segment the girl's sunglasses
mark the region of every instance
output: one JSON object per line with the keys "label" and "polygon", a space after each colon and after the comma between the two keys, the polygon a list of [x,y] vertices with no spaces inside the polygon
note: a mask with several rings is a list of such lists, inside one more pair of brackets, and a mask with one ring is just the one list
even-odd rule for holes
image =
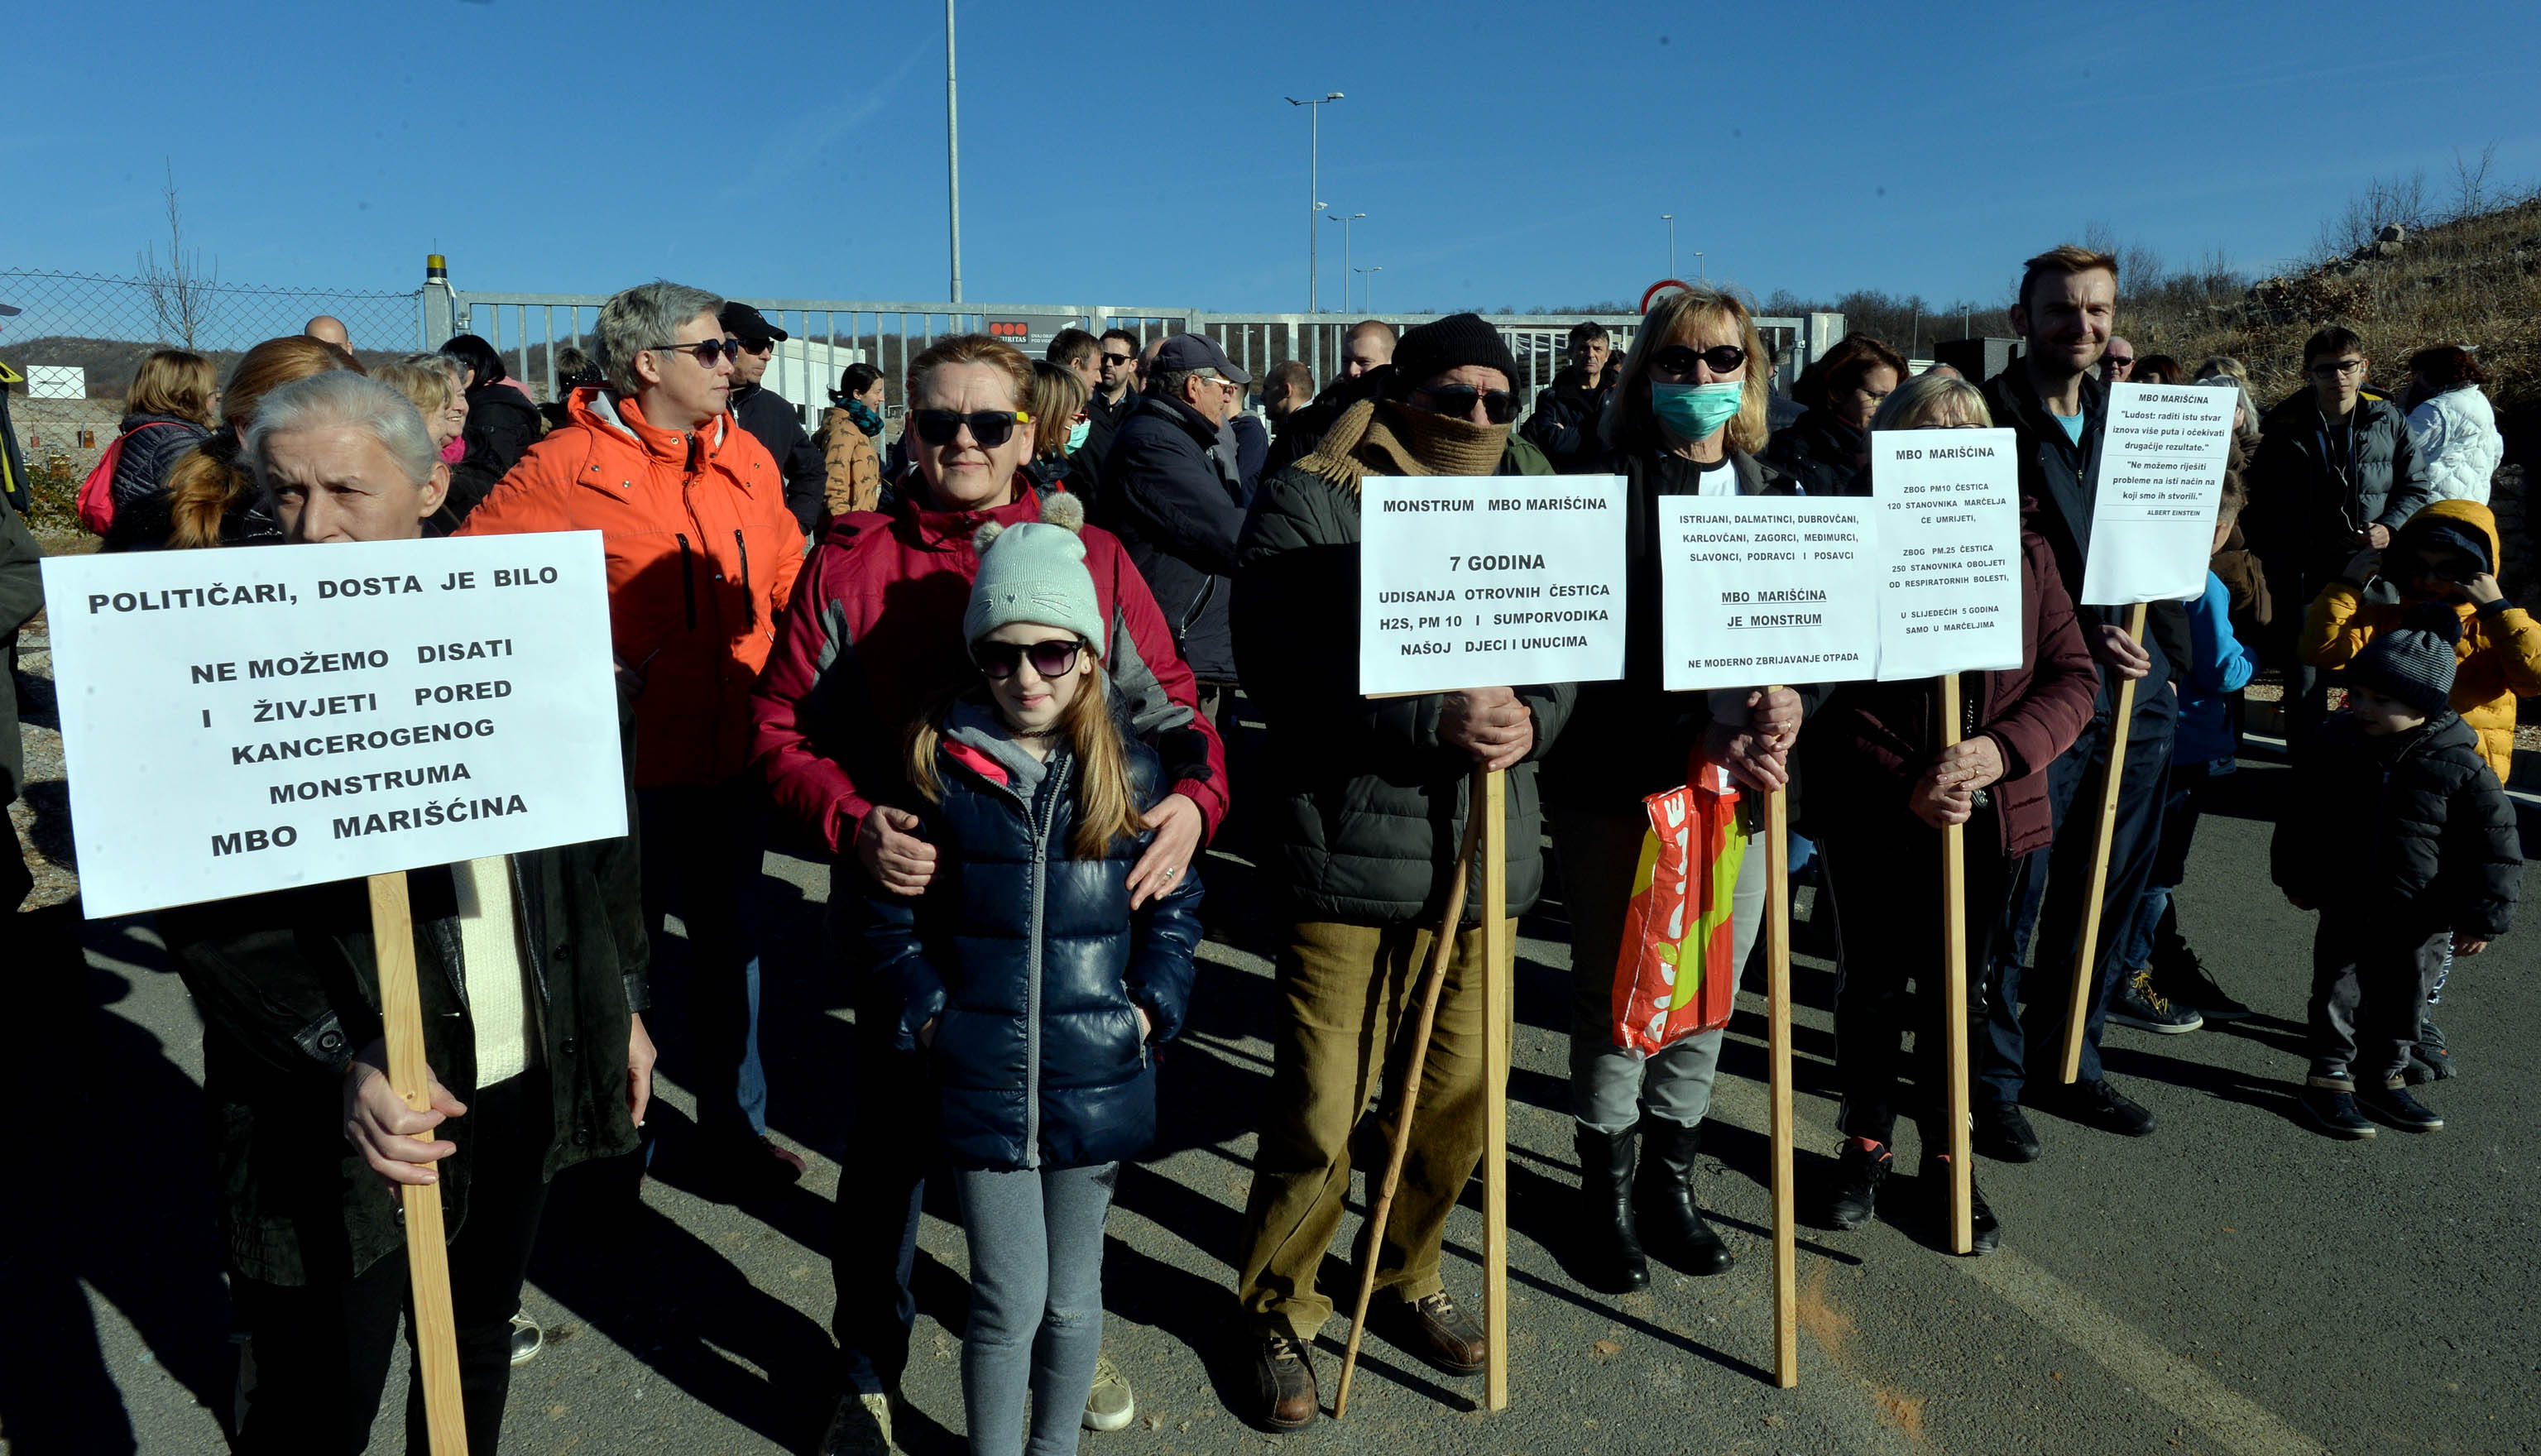
{"label": "girl's sunglasses", "polygon": [[1693,375],[1698,363],[1706,364],[1715,376],[1734,372],[1744,364],[1748,355],[1742,346],[1723,344],[1700,351],[1678,343],[1662,348],[1651,356],[1652,367],[1675,376],[1688,377]]}
{"label": "girl's sunglasses", "polygon": [[1002,682],[1013,677],[1023,662],[1028,660],[1039,677],[1047,681],[1061,678],[1076,670],[1082,639],[1053,639],[1030,644],[984,641],[973,645],[972,659],[986,679]]}
{"label": "girl's sunglasses", "polygon": [[977,444],[983,449],[994,449],[1006,443],[1018,422],[1029,422],[1032,416],[1026,411],[982,411],[968,413],[931,409],[918,409],[911,414],[920,440],[929,445],[943,446],[952,444],[960,428],[967,424]]}
{"label": "girl's sunglasses", "polygon": [[1516,397],[1509,391],[1481,391],[1471,386],[1456,385],[1423,388],[1416,392],[1416,396],[1430,401],[1425,407],[1434,412],[1458,418],[1469,418],[1478,400],[1483,404],[1488,419],[1494,424],[1505,424],[1514,420],[1517,410]]}
{"label": "girl's sunglasses", "polygon": [[647,346],[653,351],[664,352],[689,353],[701,367],[712,369],[722,357],[737,360],[745,349],[737,339],[707,339],[693,344],[670,343]]}

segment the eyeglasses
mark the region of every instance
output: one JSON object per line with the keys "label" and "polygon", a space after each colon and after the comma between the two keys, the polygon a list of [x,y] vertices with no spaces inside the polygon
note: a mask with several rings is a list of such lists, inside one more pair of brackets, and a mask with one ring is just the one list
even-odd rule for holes
{"label": "eyeglasses", "polygon": [[1029,661],[1036,675],[1046,680],[1062,678],[1075,670],[1083,643],[1081,639],[1053,639],[1030,644],[984,641],[972,645],[972,659],[986,679],[1002,682],[1013,677],[1023,662]]}
{"label": "eyeglasses", "polygon": [[1135,356],[1128,353],[1114,354],[1106,352],[1100,356],[1103,363],[1115,366],[1128,365]]}
{"label": "eyeglasses", "polygon": [[2321,379],[2336,379],[2359,373],[2365,367],[2366,360],[2356,358],[2321,363],[2310,367],[2308,373],[2313,377]]}
{"label": "eyeglasses", "polygon": [[1517,398],[1507,390],[1480,391],[1470,385],[1422,387],[1415,392],[1415,399],[1425,399],[1433,402],[1426,406],[1431,411],[1452,417],[1469,418],[1478,400],[1483,405],[1488,419],[1494,424],[1507,424],[1513,420],[1517,411]]}
{"label": "eyeglasses", "polygon": [[709,369],[714,368],[719,359],[726,358],[737,360],[744,347],[738,340],[729,338],[705,340],[691,344],[674,342],[646,346],[650,351],[684,353],[693,357],[700,366]]}
{"label": "eyeglasses", "polygon": [[921,441],[932,446],[951,445],[962,427],[967,426],[977,444],[982,448],[993,449],[1007,443],[1017,423],[1031,421],[1027,411],[980,411],[968,413],[931,409],[919,409],[912,412],[914,427]]}
{"label": "eyeglasses", "polygon": [[1650,358],[1653,368],[1675,376],[1689,377],[1694,374],[1698,363],[1706,365],[1716,375],[1731,373],[1742,367],[1748,357],[1742,346],[1725,344],[1699,351],[1687,345],[1675,344],[1658,349]]}

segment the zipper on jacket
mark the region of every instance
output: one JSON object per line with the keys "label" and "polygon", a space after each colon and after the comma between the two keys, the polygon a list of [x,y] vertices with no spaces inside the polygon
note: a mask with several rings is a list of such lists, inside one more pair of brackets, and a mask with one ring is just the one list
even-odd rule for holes
{"label": "zipper on jacket", "polygon": [[686,534],[678,534],[677,539],[681,553],[684,594],[686,606],[687,627],[692,631],[697,625],[697,607],[694,580],[691,562],[691,546]]}
{"label": "zipper on jacket", "polygon": [[1033,862],[1026,1017],[1027,1058],[1025,1168],[1040,1168],[1038,1143],[1040,1121],[1039,1078],[1041,1059],[1041,1024],[1049,838],[1056,817],[1056,808],[1067,788],[1067,774],[1072,762],[1062,756],[1054,766],[1046,790],[1047,814],[1030,816],[1033,838]]}
{"label": "zipper on jacket", "polygon": [[751,589],[751,574],[746,542],[743,531],[737,528],[733,531],[738,550],[742,584],[748,606],[750,626],[755,631],[758,625],[755,597]]}

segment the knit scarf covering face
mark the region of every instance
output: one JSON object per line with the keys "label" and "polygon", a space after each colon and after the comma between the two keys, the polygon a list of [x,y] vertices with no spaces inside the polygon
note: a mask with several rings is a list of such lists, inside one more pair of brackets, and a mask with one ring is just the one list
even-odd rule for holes
{"label": "knit scarf covering face", "polygon": [[1357,494],[1364,474],[1436,475],[1488,475],[1497,473],[1512,428],[1508,425],[1482,425],[1411,407],[1394,400],[1366,400],[1345,411],[1301,465],[1342,488]]}

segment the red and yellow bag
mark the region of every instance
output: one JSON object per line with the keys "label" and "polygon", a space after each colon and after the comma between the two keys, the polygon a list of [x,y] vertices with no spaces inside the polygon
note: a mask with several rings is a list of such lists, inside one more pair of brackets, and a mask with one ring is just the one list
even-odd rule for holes
{"label": "red and yellow bag", "polygon": [[1731,964],[1733,895],[1746,845],[1738,831],[1739,793],[1724,769],[1696,758],[1692,783],[1644,799],[1649,821],[1628,908],[1611,998],[1614,1045],[1647,1056],[1686,1036],[1725,1026],[1730,1021],[1739,968]]}

